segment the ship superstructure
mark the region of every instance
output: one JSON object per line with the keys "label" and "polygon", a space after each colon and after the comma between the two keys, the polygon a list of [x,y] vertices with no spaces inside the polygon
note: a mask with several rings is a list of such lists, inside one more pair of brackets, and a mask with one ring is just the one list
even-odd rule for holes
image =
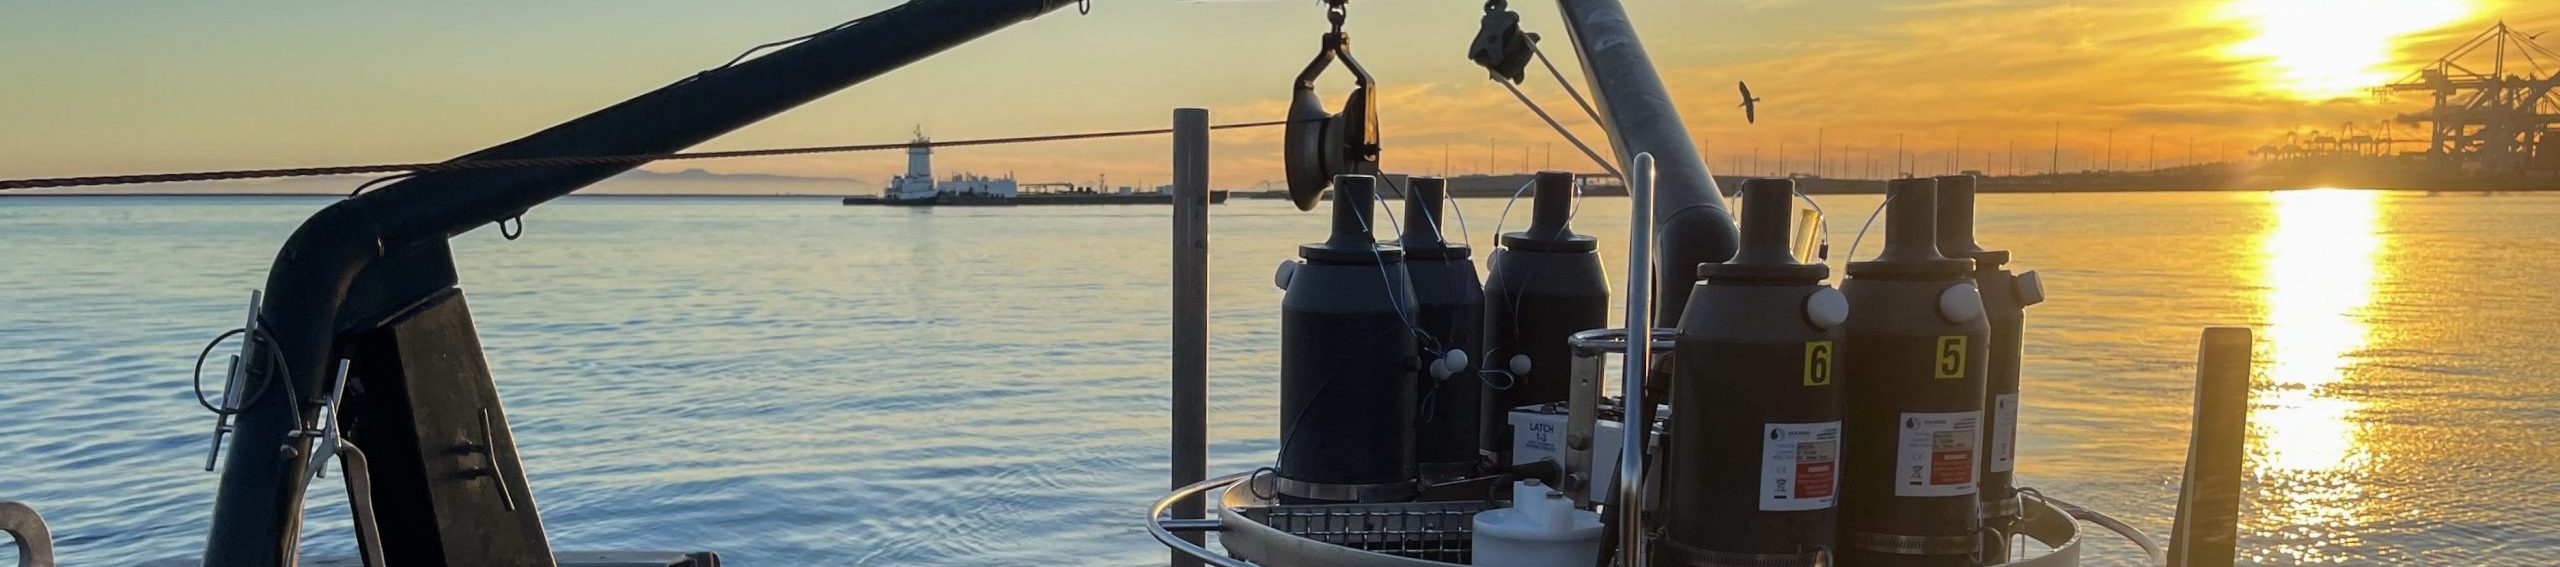
{"label": "ship superstructure", "polygon": [[931,160],[932,150],[930,138],[919,127],[907,150],[908,164],[906,172],[890,179],[882,195],[883,201],[902,203],[926,203],[941,200],[941,196],[947,194],[957,199],[996,200],[1008,200],[1018,195],[1018,182],[1009,176],[1000,178],[967,174],[955,174],[948,179],[936,180],[933,174]]}
{"label": "ship superstructure", "polygon": [[[960,173],[937,179],[932,168],[933,142],[919,127],[907,147],[907,169],[903,174],[890,178],[878,196],[852,196],[841,199],[845,205],[937,206],[1087,205],[1120,204],[1171,204],[1173,195],[1162,185],[1151,192],[1124,186],[1114,193],[1099,183],[1089,187],[1068,183],[1032,183],[1033,192],[1022,192],[1024,185],[1010,174],[1000,177]],[[1210,203],[1224,203],[1227,191],[1214,191]]]}

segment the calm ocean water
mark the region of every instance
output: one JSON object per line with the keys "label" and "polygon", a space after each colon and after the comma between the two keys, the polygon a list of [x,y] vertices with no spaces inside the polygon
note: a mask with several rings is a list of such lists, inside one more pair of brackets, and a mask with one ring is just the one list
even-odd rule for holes
{"label": "calm ocean water", "polygon": [[[573,198],[532,212],[520,242],[482,229],[457,240],[460,270],[555,549],[712,549],[739,565],[1160,564],[1164,555],[1136,522],[1165,485],[1167,209],[1131,207],[916,210],[842,207],[827,199]],[[2259,376],[2244,527],[2245,563],[2560,564],[2560,354],[2547,346],[2560,321],[2560,196],[2315,191],[2213,194],[1985,195],[1981,239],[2043,273],[2051,300],[2030,310],[2020,481],[2166,534],[2184,450],[2197,329],[2221,323],[2259,327]],[[186,370],[201,342],[232,324],[285,234],[324,199],[284,198],[0,198],[0,499],[30,501],[50,518],[66,565],[117,565],[197,553],[217,477],[200,469],[211,419],[189,397]],[[1324,218],[1272,201],[1237,201],[1214,210],[1213,473],[1264,465],[1274,452],[1277,300],[1269,271],[1300,242],[1320,239]],[[352,548],[342,495],[335,480],[315,484],[306,550],[339,555]],[[1625,200],[1591,199],[1577,227],[1602,236],[1612,274],[1620,267]],[[1843,253],[1876,197],[1831,197],[1833,244]],[[1473,242],[1488,248],[1501,200],[1464,200]]]}

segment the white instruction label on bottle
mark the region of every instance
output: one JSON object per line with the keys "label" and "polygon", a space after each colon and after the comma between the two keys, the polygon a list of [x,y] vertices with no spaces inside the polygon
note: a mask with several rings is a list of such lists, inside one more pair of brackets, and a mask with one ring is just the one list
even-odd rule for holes
{"label": "white instruction label on bottle", "polygon": [[1895,495],[1902,497],[1937,497],[1976,494],[1979,471],[1977,464],[1978,445],[1981,441],[1981,411],[1963,412],[1903,413],[1900,426]]}
{"label": "white instruction label on bottle", "polygon": [[2013,471],[2018,411],[2018,394],[2013,392],[1999,395],[1995,399],[1994,416],[1996,420],[1991,429],[1989,453],[1988,460],[1985,466],[1987,472],[2009,472]]}
{"label": "white instruction label on bottle", "polygon": [[1839,421],[1816,423],[1771,423],[1765,425],[1759,506],[1760,511],[1802,511],[1827,509],[1834,505],[1837,484],[1841,427]]}

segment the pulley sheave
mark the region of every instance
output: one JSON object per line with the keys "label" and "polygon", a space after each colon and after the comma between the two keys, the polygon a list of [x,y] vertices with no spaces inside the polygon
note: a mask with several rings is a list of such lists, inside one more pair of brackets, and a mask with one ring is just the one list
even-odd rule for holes
{"label": "pulley sheave", "polygon": [[[1359,64],[1350,51],[1348,34],[1341,29],[1346,19],[1346,0],[1329,1],[1328,15],[1333,30],[1323,36],[1321,50],[1293,82],[1293,94],[1284,135],[1284,164],[1290,197],[1300,210],[1311,211],[1336,175],[1377,174],[1380,149],[1375,99],[1370,91],[1375,79]],[[1315,82],[1337,58],[1354,77],[1355,87],[1338,112],[1330,112],[1315,91]]]}

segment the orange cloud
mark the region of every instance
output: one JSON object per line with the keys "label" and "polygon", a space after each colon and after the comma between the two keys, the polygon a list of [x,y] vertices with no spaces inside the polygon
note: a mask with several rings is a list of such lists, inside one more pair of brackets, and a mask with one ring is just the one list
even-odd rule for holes
{"label": "orange cloud", "polygon": [[[2266,31],[2232,15],[2232,1],[2084,2],[2033,0],[1882,1],[1628,0],[1657,64],[1712,165],[1727,174],[1756,149],[1770,170],[1782,148],[1799,172],[1820,138],[1832,174],[1863,173],[1869,156],[1889,163],[1897,137],[1922,164],[1941,164],[1961,142],[1966,168],[2006,162],[2013,141],[2030,169],[2048,168],[2058,124],[2066,170],[2101,161],[2111,129],[2118,163],[2148,161],[2155,136],[2162,161],[2183,160],[2188,139],[2209,159],[2231,156],[2297,128],[2359,127],[2423,104],[2362,96],[2307,101],[2270,81],[2268,56],[2233,49]],[[82,22],[133,41],[98,41],[153,56],[123,66],[95,64],[65,42],[29,42],[30,55],[0,66],[30,80],[0,89],[14,111],[0,108],[0,177],[433,159],[464,152],[610,103],[704,64],[687,58],[806,29],[806,16],[776,10],[767,25],[706,31],[680,18],[656,27],[559,48],[555,34],[486,34],[469,44],[341,42],[345,50],[283,49],[223,59],[199,50],[154,47],[147,28],[102,14],[28,15],[12,24],[31,34]],[[916,123],[942,139],[1161,126],[1171,106],[1208,105],[1219,123],[1279,119],[1285,79],[1302,65],[1322,22],[1308,6],[1251,3],[1132,4],[1086,17],[1054,17],[1007,31],[704,146],[721,149],[897,141]],[[1381,77],[1385,166],[1404,173],[1596,169],[1457,54],[1475,23],[1466,3],[1378,3],[1355,16],[1363,59]],[[1169,139],[1153,138],[948,149],[936,157],[942,172],[1011,173],[1025,180],[1154,184],[1169,178]],[[2526,31],[2560,28],[2560,1],[2477,0],[2471,17],[2391,39],[2384,70],[2414,69],[2500,17]],[[849,192],[864,192],[904,166],[893,152],[666,164],[651,167],[847,178]],[[1280,177],[1277,129],[1222,131],[1214,135],[1214,184],[1248,189]],[[457,67],[475,50],[548,54],[544,64],[502,72],[479,67],[344,76],[296,69],[393,56]],[[1604,153],[1605,136],[1541,72],[1523,88]],[[1578,87],[1582,80],[1551,4],[1515,3]],[[320,38],[269,38],[238,24],[203,27],[210,46],[309,44]],[[1731,86],[1742,79],[1766,100],[1757,125],[1742,122]],[[216,73],[182,74],[258,60],[265,74]],[[408,7],[442,17],[472,16],[472,9]],[[642,48],[665,57],[631,58],[626,51]],[[1342,86],[1327,82],[1325,94],[1338,102]],[[593,76],[557,70],[590,65]]]}

